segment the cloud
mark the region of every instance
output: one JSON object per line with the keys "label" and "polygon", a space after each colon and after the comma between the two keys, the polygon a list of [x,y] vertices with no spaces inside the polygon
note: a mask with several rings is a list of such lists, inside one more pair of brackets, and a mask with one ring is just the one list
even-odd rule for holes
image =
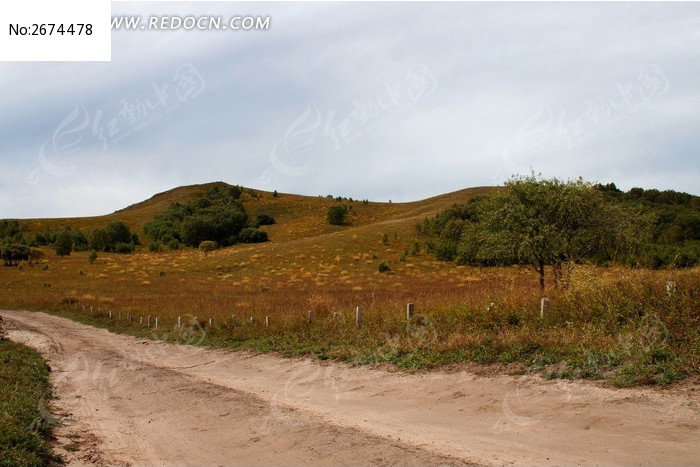
{"label": "cloud", "polygon": [[[594,3],[495,3],[335,3],[331,4],[159,3],[114,3],[113,14],[207,14],[229,16],[237,12],[272,16],[270,31],[244,32],[113,32],[113,61],[109,63],[0,63],[0,166],[2,172],[0,217],[105,214],[174,186],[215,180],[312,195],[330,194],[382,200],[406,201],[470,186],[500,183],[514,172],[542,171],[543,175],[613,181],[623,187],[641,186],[697,192],[700,112],[697,78],[700,74],[700,4]],[[182,67],[201,78],[199,94],[182,100]],[[73,133],[81,124],[84,111],[88,125]]]}

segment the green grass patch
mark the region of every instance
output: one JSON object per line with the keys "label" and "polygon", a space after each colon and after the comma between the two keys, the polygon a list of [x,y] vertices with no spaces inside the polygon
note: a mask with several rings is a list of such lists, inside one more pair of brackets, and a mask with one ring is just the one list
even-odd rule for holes
{"label": "green grass patch", "polygon": [[48,409],[48,402],[52,396],[49,380],[49,368],[46,363],[36,351],[21,344],[0,338],[0,467],[19,466],[43,466],[60,459],[52,453],[48,442],[51,437],[53,419]]}

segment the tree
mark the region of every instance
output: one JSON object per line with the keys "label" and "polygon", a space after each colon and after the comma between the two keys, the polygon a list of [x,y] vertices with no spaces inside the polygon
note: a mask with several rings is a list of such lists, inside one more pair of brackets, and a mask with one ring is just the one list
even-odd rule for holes
{"label": "tree", "polygon": [[257,223],[259,226],[266,225],[271,225],[275,224],[275,220],[272,216],[265,214],[261,214],[257,216]]}
{"label": "tree", "polygon": [[28,259],[30,264],[34,262],[34,263],[38,263],[39,261],[40,260],[44,258],[44,254],[43,251],[37,248],[30,248]]}
{"label": "tree", "polygon": [[98,256],[97,251],[92,249],[88,257],[88,262],[91,264],[93,264],[96,260]]}
{"label": "tree", "polygon": [[90,236],[89,243],[89,249],[97,251],[105,251],[107,247],[108,243],[108,237],[105,229],[97,228],[93,230]]}
{"label": "tree", "polygon": [[18,244],[5,244],[0,251],[0,255],[2,258],[5,266],[15,266],[19,265],[19,262],[28,260],[30,255],[30,248],[24,245]]}
{"label": "tree", "polygon": [[113,246],[119,243],[132,243],[132,235],[127,225],[122,221],[116,221],[109,224],[105,229],[106,238],[108,246]]}
{"label": "tree", "polygon": [[65,230],[58,234],[54,247],[57,255],[62,257],[70,255],[72,251],[73,245],[72,236],[71,231]]}
{"label": "tree", "polygon": [[239,241],[243,243],[259,243],[268,241],[268,235],[266,231],[258,228],[247,227],[242,230],[239,236]]}
{"label": "tree", "polygon": [[462,261],[489,265],[496,264],[518,264],[530,266],[538,272],[540,288],[545,289],[545,266],[552,266],[555,286],[568,285],[568,279],[575,264],[602,251],[613,256],[621,254],[637,247],[646,235],[645,222],[630,211],[606,202],[602,193],[590,184],[580,179],[573,181],[561,181],[557,179],[540,179],[533,174],[525,177],[512,177],[504,186],[481,200],[474,221],[464,223],[459,243],[459,254]]}
{"label": "tree", "polygon": [[347,216],[348,210],[347,206],[341,204],[337,204],[332,206],[328,209],[327,216],[327,220],[329,224],[334,225],[342,225],[346,223]]}
{"label": "tree", "polygon": [[207,257],[209,252],[212,251],[216,250],[218,247],[217,243],[213,241],[202,241],[199,246],[199,250],[202,251],[205,255],[205,257]]}

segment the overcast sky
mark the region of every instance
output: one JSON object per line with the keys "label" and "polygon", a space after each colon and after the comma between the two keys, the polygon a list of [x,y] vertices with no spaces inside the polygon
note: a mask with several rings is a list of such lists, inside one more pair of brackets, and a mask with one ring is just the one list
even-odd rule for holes
{"label": "overcast sky", "polygon": [[0,217],[43,217],[105,214],[176,186],[220,180],[255,188],[312,195],[342,195],[360,199],[410,201],[467,187],[500,184],[514,173],[529,173],[531,168],[543,175],[615,183],[622,188],[640,187],[700,192],[700,4],[600,3],[591,4],[383,3],[280,4],[270,3],[114,3],[112,14],[270,15],[269,31],[113,32],[111,63],[0,63]]}

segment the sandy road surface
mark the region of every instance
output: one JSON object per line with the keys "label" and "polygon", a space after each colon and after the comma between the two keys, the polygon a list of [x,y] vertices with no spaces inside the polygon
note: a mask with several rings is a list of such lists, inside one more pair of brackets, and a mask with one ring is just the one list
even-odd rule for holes
{"label": "sandy road surface", "polygon": [[664,392],[656,389],[610,390],[585,382],[550,382],[535,377],[477,376],[466,371],[442,372],[409,375],[368,368],[218,350],[148,341],[111,333],[46,314],[21,311],[2,311],[10,338],[36,346],[49,360],[58,399],[54,403],[56,412],[67,420],[58,430],[59,442],[66,443],[70,434],[79,434],[81,450],[66,456],[75,464],[187,465],[312,464],[318,465],[551,464],[697,464],[700,460],[700,390],[691,382]]}

